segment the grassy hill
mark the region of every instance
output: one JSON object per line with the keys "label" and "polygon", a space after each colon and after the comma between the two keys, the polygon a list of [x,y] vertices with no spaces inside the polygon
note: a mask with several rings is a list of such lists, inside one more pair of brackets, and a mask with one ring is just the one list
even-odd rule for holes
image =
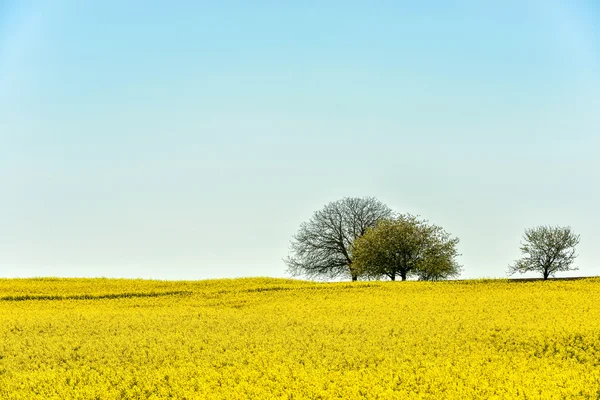
{"label": "grassy hill", "polygon": [[223,399],[282,399],[495,398],[600,398],[600,279],[519,282],[503,280],[439,282],[385,282],[317,283],[294,280],[264,278],[174,282],[141,280],[40,278],[36,279],[0,279],[0,399],[130,399],[134,398]]}

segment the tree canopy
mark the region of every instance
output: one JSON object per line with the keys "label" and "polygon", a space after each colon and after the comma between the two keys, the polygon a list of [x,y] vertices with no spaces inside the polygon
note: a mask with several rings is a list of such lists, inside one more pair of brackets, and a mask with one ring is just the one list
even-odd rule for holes
{"label": "tree canopy", "polygon": [[310,220],[301,224],[298,232],[294,235],[290,248],[290,254],[285,260],[289,272],[293,275],[302,275],[312,278],[333,278],[345,276],[349,277],[353,280],[357,280],[358,274],[353,265],[353,259],[352,246],[355,240],[366,232],[368,228],[376,225],[381,219],[390,217],[392,213],[391,209],[374,197],[347,197],[328,204],[322,209],[315,212]]}
{"label": "tree canopy", "polygon": [[572,264],[577,256],[575,252],[575,246],[580,242],[580,236],[574,233],[571,227],[545,226],[540,226],[526,230],[521,245],[520,249],[524,257],[509,265],[508,274],[512,275],[516,273],[537,272],[541,273],[544,280],[558,272],[577,270]]}
{"label": "tree canopy", "polygon": [[366,277],[378,279],[385,276],[394,281],[399,275],[403,281],[411,276],[415,276],[422,280],[438,280],[459,276],[461,268],[454,259],[459,255],[456,248],[459,238],[453,238],[441,228],[417,217],[409,214],[405,214],[379,221],[377,225],[368,229],[366,233],[355,241],[353,249],[355,267],[359,274]]}

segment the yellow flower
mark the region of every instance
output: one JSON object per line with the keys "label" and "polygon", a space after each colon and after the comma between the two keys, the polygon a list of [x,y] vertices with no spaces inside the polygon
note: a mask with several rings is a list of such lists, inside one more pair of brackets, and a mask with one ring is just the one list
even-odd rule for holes
{"label": "yellow flower", "polygon": [[600,398],[600,279],[518,283],[501,280],[450,282],[382,282],[320,283],[263,278],[188,282],[98,279],[0,279],[0,399],[451,399],[570,398]]}

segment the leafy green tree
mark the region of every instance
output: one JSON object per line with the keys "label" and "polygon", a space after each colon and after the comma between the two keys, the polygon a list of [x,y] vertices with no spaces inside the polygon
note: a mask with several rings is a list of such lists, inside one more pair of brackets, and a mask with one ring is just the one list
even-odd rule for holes
{"label": "leafy green tree", "polygon": [[409,214],[405,214],[382,220],[374,227],[368,229],[366,233],[355,241],[353,251],[355,267],[361,275],[370,278],[376,278],[387,277],[394,281],[399,276],[403,281],[411,276],[415,276],[422,280],[439,280],[459,276],[461,268],[454,259],[459,255],[456,246],[459,241],[441,228],[417,217]]}
{"label": "leafy green tree", "polygon": [[364,234],[368,228],[376,225],[378,221],[392,215],[391,209],[375,198],[371,197],[358,198],[354,197],[349,197],[327,204],[322,210],[316,211],[310,220],[301,224],[300,228],[291,242],[290,255],[284,260],[288,268],[288,272],[295,276],[302,275],[312,278],[324,278],[349,277],[354,281],[358,279],[358,274],[353,264],[352,246],[355,240]]}
{"label": "leafy green tree", "polygon": [[524,257],[515,261],[515,263],[509,266],[508,274],[512,275],[516,273],[538,272],[542,274],[544,280],[554,276],[556,272],[560,272],[578,270],[572,264],[577,256],[575,253],[575,247],[580,241],[580,236],[574,233],[571,227],[545,226],[540,226],[526,230],[521,245],[520,249]]}

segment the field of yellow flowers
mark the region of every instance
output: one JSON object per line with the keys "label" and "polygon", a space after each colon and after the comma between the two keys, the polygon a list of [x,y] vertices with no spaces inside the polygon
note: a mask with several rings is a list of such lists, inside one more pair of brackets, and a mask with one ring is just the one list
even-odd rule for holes
{"label": "field of yellow flowers", "polygon": [[574,399],[600,399],[600,280],[513,282],[505,280],[438,282],[381,282],[319,283],[272,279],[244,279],[177,282],[136,280],[43,278],[39,279],[0,279],[0,399],[468,399],[473,398]]}

